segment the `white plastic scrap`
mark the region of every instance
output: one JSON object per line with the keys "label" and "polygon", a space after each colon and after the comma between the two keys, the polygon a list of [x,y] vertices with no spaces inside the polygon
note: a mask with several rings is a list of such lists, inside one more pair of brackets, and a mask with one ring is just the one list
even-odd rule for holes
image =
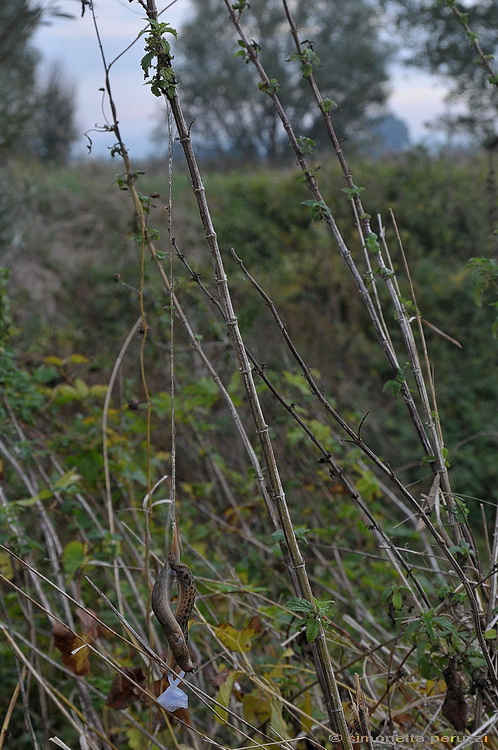
{"label": "white plastic scrap", "polygon": [[170,673],[168,676],[169,686],[157,699],[160,705],[161,705],[169,711],[172,712],[179,708],[188,708],[188,695],[181,689],[177,686],[181,678],[185,677],[185,672],[181,671],[176,679]]}

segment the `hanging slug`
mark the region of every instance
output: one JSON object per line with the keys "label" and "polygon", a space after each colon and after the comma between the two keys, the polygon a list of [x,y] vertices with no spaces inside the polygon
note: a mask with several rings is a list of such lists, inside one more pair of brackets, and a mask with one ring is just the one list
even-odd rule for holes
{"label": "hanging slug", "polygon": [[180,626],[186,642],[188,641],[188,624],[195,602],[196,593],[195,578],[188,566],[179,562],[172,551],[168,556],[168,561],[169,567],[173,570],[176,575],[178,590],[179,592],[175,618]]}
{"label": "hanging slug", "polygon": [[[162,627],[174,658],[179,667],[186,672],[193,672],[195,667],[191,660],[187,645],[188,637],[188,621],[191,615],[195,601],[196,590],[194,577],[188,566],[179,562],[178,558],[179,548],[176,532],[175,534],[171,550],[168,556],[168,562],[163,567],[157,577],[152,592],[152,608],[157,619]],[[174,614],[171,607],[171,595],[172,581],[176,577],[178,587],[178,599],[176,611]]]}

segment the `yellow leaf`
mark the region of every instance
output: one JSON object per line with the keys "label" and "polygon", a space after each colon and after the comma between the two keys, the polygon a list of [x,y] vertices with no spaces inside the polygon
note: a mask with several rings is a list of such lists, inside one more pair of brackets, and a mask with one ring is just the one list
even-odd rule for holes
{"label": "yellow leaf", "polygon": [[131,750],[144,750],[144,735],[139,729],[135,728],[130,728],[126,730],[127,742],[127,747]]}
{"label": "yellow leaf", "polygon": [[192,546],[195,551],[202,557],[206,556],[210,548],[206,542],[202,541],[197,541],[192,543]]}
{"label": "yellow leaf", "polygon": [[250,651],[252,646],[251,641],[255,634],[254,630],[247,628],[241,631],[236,630],[235,628],[228,623],[223,623],[214,629],[218,638],[229,649],[237,653],[242,653]]}
{"label": "yellow leaf", "polygon": [[42,500],[53,497],[53,491],[48,489],[43,489],[36,495],[29,498],[25,498],[11,501],[11,503],[21,507],[30,507],[34,505],[37,501]]}
{"label": "yellow leaf", "polygon": [[88,363],[89,359],[84,355],[76,353],[73,354],[72,354],[68,357],[68,361],[74,364],[81,364]]}
{"label": "yellow leaf", "polygon": [[282,715],[282,705],[281,701],[278,701],[278,697],[274,696],[271,701],[271,711],[270,724],[277,734],[277,736],[286,739],[288,738],[288,729]]}
{"label": "yellow leaf", "polygon": [[414,685],[414,689],[419,693],[425,695],[434,695],[446,692],[446,683],[442,678],[437,680],[426,680],[422,682],[411,683],[411,685]]}
{"label": "yellow leaf", "polygon": [[[237,671],[230,672],[220,687],[215,699],[225,707],[228,708],[229,702],[232,692],[234,682],[238,673]],[[218,723],[226,724],[228,717],[228,712],[218,706],[216,708],[217,714],[215,718]]]}
{"label": "yellow leaf", "polygon": [[0,550],[0,572],[7,580],[12,581],[14,577],[14,572],[10,555],[6,552]]}
{"label": "yellow leaf", "polygon": [[250,724],[258,726],[267,722],[271,716],[271,709],[270,704],[266,698],[258,691],[254,691],[254,692],[244,695],[242,700],[244,715],[244,717]]}
{"label": "yellow leaf", "polygon": [[89,392],[89,389],[85,382],[80,378],[76,378],[74,382],[74,387],[77,394],[80,399],[87,397]]}
{"label": "yellow leaf", "polygon": [[285,673],[285,670],[282,665],[280,660],[271,670],[267,675],[268,680],[277,681],[283,678]]}
{"label": "yellow leaf", "polygon": [[101,421],[101,416],[99,415],[93,415],[89,416],[86,416],[83,420],[83,424],[86,425],[91,425],[102,422]]}
{"label": "yellow leaf", "polygon": [[304,696],[304,700],[300,708],[307,715],[300,715],[300,720],[301,726],[303,730],[306,734],[310,734],[313,723],[312,712],[311,694],[307,691]]}
{"label": "yellow leaf", "polygon": [[89,394],[96,397],[105,396],[108,390],[108,386],[104,384],[96,384],[92,386],[91,386],[89,390]]}

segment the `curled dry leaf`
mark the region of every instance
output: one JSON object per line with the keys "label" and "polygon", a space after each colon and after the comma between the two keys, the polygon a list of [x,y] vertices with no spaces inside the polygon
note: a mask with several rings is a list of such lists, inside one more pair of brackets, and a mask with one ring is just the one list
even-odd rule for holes
{"label": "curled dry leaf", "polygon": [[450,723],[458,731],[465,729],[469,720],[469,716],[470,710],[468,700],[464,692],[464,678],[456,669],[455,661],[451,659],[443,674],[447,685],[447,689],[442,708],[442,714]]}
{"label": "curled dry leaf", "polygon": [[256,634],[261,634],[263,631],[263,624],[260,618],[255,614],[250,620],[248,624],[245,629],[246,631],[251,630]]}
{"label": "curled dry leaf", "polygon": [[76,608],[76,614],[80,621],[82,628],[82,635],[88,640],[92,642],[99,637],[110,638],[114,635],[112,631],[104,625],[98,621],[98,616],[93,610],[88,609]]}
{"label": "curled dry leaf", "polygon": [[63,664],[76,675],[81,676],[88,674],[90,668],[89,657],[89,651],[84,641],[76,634],[71,631],[64,625],[60,623],[55,623],[52,632],[54,643],[61,653]]}
{"label": "curled dry leaf", "polygon": [[173,717],[174,716],[186,726],[192,726],[192,722],[190,717],[189,710],[185,708],[179,708],[172,712]]}
{"label": "curled dry leaf", "polygon": [[145,676],[142,671],[141,667],[128,668],[123,666],[122,673],[117,673],[111,686],[106,702],[106,706],[118,710],[128,708],[130,704],[135,702],[141,698],[143,694],[139,688],[127,679],[127,676],[136,683],[142,687],[145,683]]}
{"label": "curled dry leaf", "polygon": [[97,615],[91,610],[85,610],[77,607],[76,614],[81,624],[82,637],[74,633],[64,625],[59,623],[55,624],[52,631],[55,646],[61,652],[63,664],[75,674],[81,676],[87,675],[90,669],[88,644],[92,643],[99,636],[109,637],[109,630],[97,622]]}
{"label": "curled dry leaf", "polygon": [[84,610],[78,607],[76,610],[76,614],[81,624],[82,630],[82,635],[86,637],[88,640],[93,641],[99,636],[98,628],[98,624],[91,610]]}
{"label": "curled dry leaf", "polygon": [[217,687],[221,685],[226,681],[230,674],[230,670],[228,668],[224,668],[219,672],[211,678],[211,682]]}

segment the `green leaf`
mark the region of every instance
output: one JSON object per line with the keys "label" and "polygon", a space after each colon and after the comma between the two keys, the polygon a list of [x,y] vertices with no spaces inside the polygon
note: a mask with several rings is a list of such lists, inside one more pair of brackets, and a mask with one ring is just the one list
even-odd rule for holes
{"label": "green leaf", "polygon": [[393,585],[392,585],[388,587],[382,592],[381,599],[381,603],[385,604],[386,603],[391,599],[394,587]]}
{"label": "green leaf", "polygon": [[312,603],[302,598],[295,597],[287,601],[287,607],[292,611],[298,613],[305,613],[310,614],[315,612],[315,609]]}
{"label": "green leaf", "polygon": [[[408,362],[404,368],[399,368],[395,380],[391,380],[386,382],[383,388],[383,391],[389,391],[395,399],[399,393],[406,378],[406,374],[405,369],[408,365]],[[434,457],[430,460],[433,461]]]}
{"label": "green leaf", "polygon": [[[226,708],[228,707],[234,683],[239,672],[233,671],[228,674],[224,682],[220,686],[216,698],[219,703]],[[220,723],[225,724],[228,718],[228,712],[225,710],[217,707],[217,715],[215,716],[215,720]]]}
{"label": "green leaf", "polygon": [[366,501],[371,501],[382,495],[378,481],[373,473],[367,470],[362,470],[361,474],[356,483],[357,489]]}
{"label": "green leaf", "polygon": [[75,485],[81,479],[81,475],[78,474],[74,468],[61,475],[54,484],[54,489],[62,490]]}
{"label": "green leaf", "polygon": [[312,213],[312,218],[317,219],[322,218],[327,214],[328,208],[324,201],[319,201],[311,199],[307,199],[309,200],[302,201],[301,204],[302,205],[311,207]]}
{"label": "green leaf", "polygon": [[314,600],[317,612],[317,616],[320,618],[329,616],[332,612],[330,605],[334,603],[334,600],[326,600],[322,601],[315,598]]}
{"label": "green leaf", "polygon": [[434,624],[439,626],[440,630],[444,633],[450,633],[460,639],[460,635],[455,627],[451,621],[446,618],[441,616],[436,616],[438,617],[434,617]]}
{"label": "green leaf", "polygon": [[414,305],[413,301],[403,297],[400,295],[398,295],[398,299],[401,304],[407,309],[405,310],[412,310],[414,309]]}
{"label": "green leaf", "polygon": [[490,628],[484,632],[484,638],[487,640],[492,640],[496,638],[497,636],[497,629],[495,628]]}
{"label": "green leaf", "polygon": [[155,51],[152,51],[143,56],[140,64],[145,76],[147,76],[149,72],[150,67],[152,66],[152,62],[156,56]]}
{"label": "green leaf", "polygon": [[452,554],[462,555],[464,557],[475,556],[474,551],[468,541],[462,540],[459,545],[455,545],[449,548]]}
{"label": "green leaf", "polygon": [[332,109],[337,107],[337,103],[333,100],[329,98],[324,98],[320,103],[320,107],[323,113],[327,113],[332,110]]}
{"label": "green leaf", "polygon": [[[306,537],[310,532],[312,530],[305,528],[296,528],[294,531],[295,537],[306,545],[308,543]],[[279,543],[285,539],[284,531],[280,529],[271,534],[271,538],[273,542]]]}
{"label": "green leaf", "polygon": [[426,679],[432,679],[436,670],[434,666],[429,659],[425,654],[421,654],[418,660],[418,664],[421,676]]}
{"label": "green leaf", "polygon": [[36,368],[33,374],[34,378],[40,383],[47,383],[54,380],[59,378],[59,374],[56,368],[52,366],[46,364],[42,364]]}
{"label": "green leaf", "polygon": [[84,565],[86,561],[86,546],[81,542],[76,540],[68,543],[64,548],[62,558],[64,568],[68,576],[72,577],[76,571]]}
{"label": "green leaf", "polygon": [[383,591],[381,598],[381,602],[384,604],[390,601],[395,610],[401,610],[403,606],[404,601],[403,590],[409,590],[405,587],[397,584],[392,584]]}
{"label": "green leaf", "polygon": [[283,530],[279,529],[272,533],[271,538],[274,542],[278,542],[279,543],[285,539],[285,536]]}
{"label": "green leaf", "polygon": [[288,729],[282,715],[283,709],[283,705],[281,700],[278,695],[273,695],[271,701],[271,709],[270,724],[277,737],[285,738],[286,739],[290,737]]}
{"label": "green leaf", "polygon": [[280,84],[277,79],[273,78],[268,81],[261,81],[258,85],[258,89],[270,95],[274,94],[278,94],[280,92],[281,88]]}
{"label": "green leaf", "polygon": [[160,50],[162,54],[169,55],[171,50],[171,45],[165,39],[161,39],[160,44]]}
{"label": "green leaf", "polygon": [[403,605],[403,598],[402,594],[398,591],[397,591],[393,593],[392,598],[392,602],[394,609],[398,610],[402,610],[401,609]]}
{"label": "green leaf", "polygon": [[53,491],[47,488],[40,491],[37,495],[27,498],[16,500],[12,500],[11,504],[21,507],[30,507],[36,504],[36,502],[42,500],[47,499],[53,497]]}
{"label": "green leaf", "polygon": [[385,383],[383,387],[383,391],[389,391],[394,398],[397,398],[401,390],[402,386],[399,382],[390,380]]}
{"label": "green leaf", "polygon": [[468,658],[468,661],[471,667],[477,668],[486,667],[486,663],[485,658],[479,655],[473,655]]}
{"label": "green leaf", "polygon": [[380,251],[380,246],[378,240],[378,235],[372,232],[365,238],[365,244],[368,250],[373,253],[377,255]]}
{"label": "green leaf", "polygon": [[56,402],[61,404],[80,399],[74,387],[68,384],[63,384],[54,388],[54,398]]}
{"label": "green leaf", "polygon": [[306,637],[308,643],[313,643],[317,636],[319,632],[320,628],[320,620],[317,618],[308,618],[306,622]]}
{"label": "green leaf", "polygon": [[385,266],[383,266],[376,269],[376,271],[380,276],[381,278],[385,279],[392,278],[395,274],[395,272]]}
{"label": "green leaf", "polygon": [[355,197],[359,196],[360,193],[365,190],[365,187],[359,187],[355,186],[352,188],[342,188],[341,191],[346,193],[351,200]]}
{"label": "green leaf", "polygon": [[312,153],[312,152],[316,145],[315,141],[310,138],[304,136],[300,136],[296,139],[303,153],[306,154]]}
{"label": "green leaf", "polygon": [[420,622],[416,620],[415,620],[409,623],[408,624],[404,632],[404,637],[408,637],[412,635],[413,633],[419,630],[420,626]]}

